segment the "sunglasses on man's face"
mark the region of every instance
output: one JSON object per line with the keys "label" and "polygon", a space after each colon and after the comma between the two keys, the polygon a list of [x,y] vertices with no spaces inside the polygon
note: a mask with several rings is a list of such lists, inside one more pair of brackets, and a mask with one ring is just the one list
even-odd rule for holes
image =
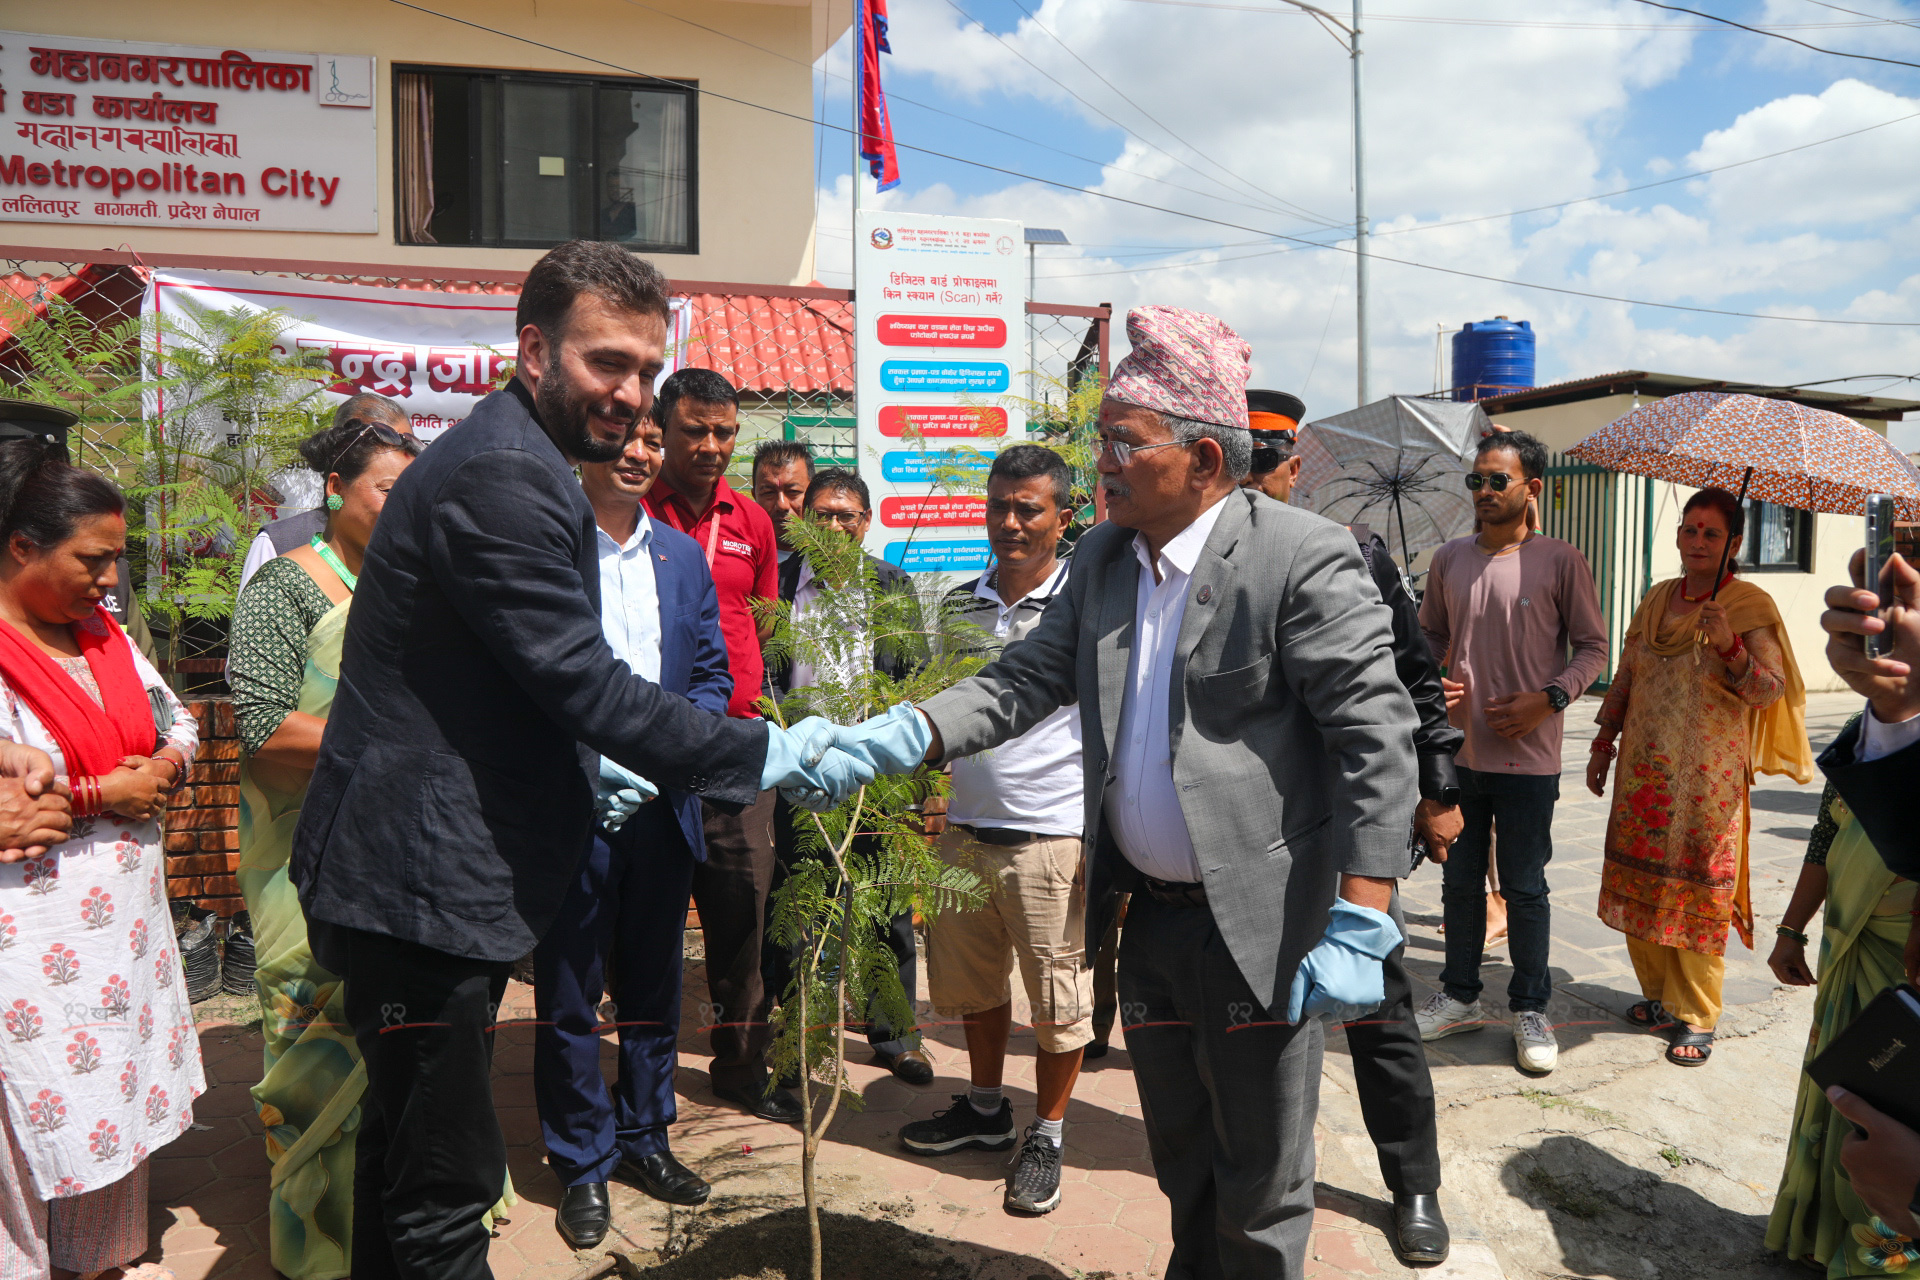
{"label": "sunglasses on man's face", "polygon": [[1476,472],[1466,473],[1464,479],[1465,485],[1470,491],[1477,492],[1484,487],[1490,487],[1496,492],[1503,492],[1511,483],[1520,483],[1505,473],[1484,474]]}
{"label": "sunglasses on man's face", "polygon": [[1284,461],[1280,449],[1270,446],[1257,446],[1251,452],[1250,472],[1256,475],[1268,473],[1276,469]]}

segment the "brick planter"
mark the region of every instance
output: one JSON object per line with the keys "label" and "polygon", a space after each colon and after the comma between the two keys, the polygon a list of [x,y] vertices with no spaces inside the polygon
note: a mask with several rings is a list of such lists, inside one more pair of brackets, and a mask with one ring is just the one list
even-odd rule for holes
{"label": "brick planter", "polygon": [[244,908],[235,877],[238,861],[238,784],[240,745],[229,699],[192,700],[187,705],[196,718],[200,736],[200,750],[187,779],[171,798],[163,836],[169,898],[190,900],[225,917]]}

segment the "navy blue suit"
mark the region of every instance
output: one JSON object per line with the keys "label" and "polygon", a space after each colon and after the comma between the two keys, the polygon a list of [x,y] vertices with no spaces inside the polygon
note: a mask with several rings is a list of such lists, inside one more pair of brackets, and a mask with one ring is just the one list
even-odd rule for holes
{"label": "navy blue suit", "polygon": [[[701,803],[690,791],[665,789],[614,832],[597,827],[552,924],[534,953],[539,1026],[535,1042],[535,1093],[545,1144],[563,1186],[606,1181],[621,1161],[668,1150],[667,1128],[677,1116],[674,1088],[682,974],[682,942],[694,862],[705,858]],[[655,520],[650,551],[660,609],[661,653],[660,689],[682,695],[700,710],[723,716],[732,690],[714,585],[698,543]],[[610,1095],[601,1070],[599,1004],[611,969],[620,1053],[617,1081]]]}

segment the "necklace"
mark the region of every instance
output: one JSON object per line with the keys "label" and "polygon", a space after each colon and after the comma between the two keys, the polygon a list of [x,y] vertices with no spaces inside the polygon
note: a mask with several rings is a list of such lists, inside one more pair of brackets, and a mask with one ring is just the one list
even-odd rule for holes
{"label": "necklace", "polygon": [[1732,580],[1734,575],[1729,571],[1716,586],[1698,596],[1687,595],[1685,580],[1681,581],[1678,592],[1683,602],[1692,603],[1702,602],[1711,597],[1715,590]]}
{"label": "necklace", "polygon": [[350,593],[355,591],[357,584],[357,575],[348,570],[335,551],[317,534],[311,541],[310,546],[322,560],[340,579]]}

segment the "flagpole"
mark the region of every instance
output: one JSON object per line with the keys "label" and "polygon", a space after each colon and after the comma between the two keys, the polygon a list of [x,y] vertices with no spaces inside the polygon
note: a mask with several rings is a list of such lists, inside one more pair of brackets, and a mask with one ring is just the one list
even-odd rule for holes
{"label": "flagpole", "polygon": [[[851,198],[855,224],[862,205],[861,167],[862,163],[862,111],[864,84],[863,80],[866,43],[864,0],[854,0],[854,63],[853,92],[851,102],[852,150]],[[850,230],[853,237],[857,241],[857,225]]]}

